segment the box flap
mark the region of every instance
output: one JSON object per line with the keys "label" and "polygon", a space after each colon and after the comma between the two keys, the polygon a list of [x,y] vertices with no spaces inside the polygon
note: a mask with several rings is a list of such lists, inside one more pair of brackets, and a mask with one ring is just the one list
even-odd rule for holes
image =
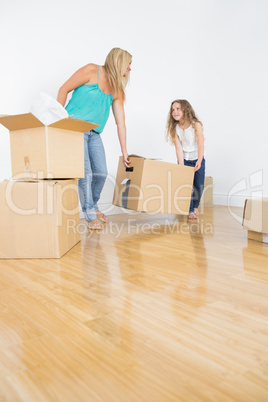
{"label": "box flap", "polygon": [[78,119],[70,118],[66,118],[49,125],[48,127],[52,127],[57,128],[69,130],[73,131],[84,132],[92,130],[100,126],[97,124]]}
{"label": "box flap", "polygon": [[20,130],[23,129],[40,127],[44,126],[32,113],[28,113],[26,114],[12,115],[0,116],[0,123],[10,131]]}
{"label": "box flap", "polygon": [[[24,129],[42,127],[45,125],[39,120],[31,113],[25,113],[27,114],[11,115],[0,115],[0,123],[10,131],[20,130]],[[58,121],[48,126],[49,127],[59,128],[68,130],[73,131],[84,132],[92,130],[100,126],[97,124],[78,119],[67,118]]]}
{"label": "box flap", "polygon": [[134,157],[141,158],[145,159],[145,157],[134,154],[130,154],[129,157]]}
{"label": "box flap", "polygon": [[130,154],[129,156],[130,158],[133,157],[137,158],[141,158],[145,160],[147,159],[150,160],[161,160],[158,158],[148,158],[134,154]]}

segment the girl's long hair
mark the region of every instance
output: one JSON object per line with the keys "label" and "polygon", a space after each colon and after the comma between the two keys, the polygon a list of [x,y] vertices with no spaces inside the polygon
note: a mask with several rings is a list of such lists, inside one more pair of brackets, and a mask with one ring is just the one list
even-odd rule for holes
{"label": "girl's long hair", "polygon": [[128,82],[129,78],[129,74],[125,77],[123,76],[125,73],[129,64],[132,60],[132,55],[125,50],[118,48],[113,48],[109,53],[106,58],[104,66],[108,79],[112,89],[112,92],[116,93],[121,92],[123,96],[123,99],[125,99],[125,88]]}
{"label": "girl's long hair", "polygon": [[174,100],[171,104],[168,116],[166,130],[166,139],[172,143],[174,143],[175,138],[176,134],[176,126],[178,123],[172,116],[172,110],[174,103],[179,103],[181,107],[183,114],[183,118],[181,121],[182,124],[186,122],[190,123],[194,129],[196,134],[196,132],[195,123],[198,122],[202,125],[201,121],[198,119],[191,105],[187,100],[181,99],[179,100]]}

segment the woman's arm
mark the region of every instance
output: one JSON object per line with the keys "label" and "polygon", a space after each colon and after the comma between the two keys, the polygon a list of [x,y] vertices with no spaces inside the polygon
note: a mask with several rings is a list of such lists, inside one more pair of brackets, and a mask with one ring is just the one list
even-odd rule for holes
{"label": "woman's arm", "polygon": [[204,142],[203,129],[201,124],[197,122],[195,126],[196,128],[196,132],[198,148],[198,159],[195,166],[195,171],[199,170],[200,169],[204,154]]}
{"label": "woman's arm", "polygon": [[58,93],[57,100],[64,108],[64,104],[65,105],[68,93],[82,85],[90,81],[91,74],[95,71],[96,67],[94,64],[88,64],[75,72],[60,88]]}
{"label": "woman's arm", "polygon": [[123,162],[125,167],[129,167],[129,165],[131,162],[128,157],[128,154],[126,146],[126,128],[125,121],[124,104],[122,95],[119,95],[118,97],[114,99],[112,105],[112,109],[117,127],[117,131],[120,144],[123,157]]}
{"label": "woman's arm", "polygon": [[175,136],[174,142],[176,153],[178,164],[183,165],[184,165],[184,159],[182,145],[179,138],[177,134]]}

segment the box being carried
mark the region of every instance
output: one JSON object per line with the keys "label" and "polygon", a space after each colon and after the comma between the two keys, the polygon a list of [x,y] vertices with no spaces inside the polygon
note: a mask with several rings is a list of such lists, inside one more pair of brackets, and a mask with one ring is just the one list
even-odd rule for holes
{"label": "box being carried", "polygon": [[72,248],[74,245],[80,241],[80,233],[79,228],[80,222],[79,213],[78,190],[77,180],[41,180],[39,181],[5,181],[0,183],[0,208],[1,212],[0,229],[0,258],[59,258]]}
{"label": "box being carried", "polygon": [[245,202],[243,216],[243,227],[248,230],[248,238],[254,240],[260,241],[268,244],[268,198],[259,198],[257,199],[247,199]]}
{"label": "box being carried", "polygon": [[119,162],[113,200],[114,205],[138,211],[158,213],[167,213],[185,215],[189,214],[189,210],[194,174],[194,168],[180,165],[146,158],[135,155],[129,155],[131,162],[130,168],[125,168],[122,161],[122,157],[119,158]]}
{"label": "box being carried", "polygon": [[31,113],[16,115],[0,116],[0,123],[10,131],[10,141],[12,177],[16,179],[23,178],[84,178],[84,132],[91,130],[99,126],[96,124],[77,119],[66,118],[46,126]]}

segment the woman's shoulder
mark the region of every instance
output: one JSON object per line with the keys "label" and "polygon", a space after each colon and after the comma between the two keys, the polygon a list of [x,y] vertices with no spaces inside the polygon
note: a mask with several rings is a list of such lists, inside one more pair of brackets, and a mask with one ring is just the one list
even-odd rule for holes
{"label": "woman's shoulder", "polygon": [[122,91],[119,90],[117,91],[112,92],[113,100],[114,101],[119,100],[117,101],[123,102],[124,100]]}
{"label": "woman's shoulder", "polygon": [[98,66],[96,64],[90,63],[86,65],[79,70],[78,70],[80,74],[84,77],[85,77],[85,83],[88,84],[95,80],[97,75]]}
{"label": "woman's shoulder", "polygon": [[84,66],[87,67],[89,69],[97,69],[98,67],[98,65],[94,63],[89,63],[86,65]]}
{"label": "woman's shoulder", "polygon": [[93,63],[90,63],[88,64],[83,67],[81,67],[89,73],[95,73],[98,69],[98,65],[97,65]]}

